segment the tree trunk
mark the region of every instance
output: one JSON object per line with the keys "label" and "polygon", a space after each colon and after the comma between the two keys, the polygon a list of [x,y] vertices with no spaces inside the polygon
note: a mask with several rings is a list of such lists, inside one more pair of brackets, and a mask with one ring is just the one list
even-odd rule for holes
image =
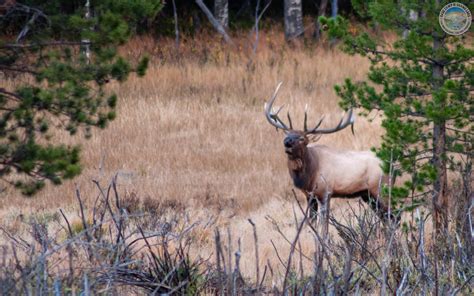
{"label": "tree trunk", "polygon": [[[331,18],[335,20],[338,14],[338,1],[336,0],[331,0]],[[335,38],[331,38],[330,43],[331,49],[336,43],[337,39]]]}
{"label": "tree trunk", "polygon": [[284,0],[284,16],[285,32],[285,36],[286,40],[290,40],[294,38],[298,37],[302,35],[304,31],[303,25],[302,8],[302,0]]}
{"label": "tree trunk", "polygon": [[[81,41],[86,44],[83,47],[83,51],[87,61],[87,64],[90,64],[91,55],[90,44],[90,40],[86,38],[81,40]],[[90,3],[90,2],[91,1],[87,0],[85,6],[85,19],[88,20],[91,18]]]}
{"label": "tree trunk", "polygon": [[192,13],[192,24],[193,34],[195,34],[200,31],[202,26],[200,17],[197,10],[194,10]]}
{"label": "tree trunk", "polygon": [[224,26],[220,23],[212,13],[207,7],[202,0],[195,0],[196,3],[201,9],[204,12],[208,19],[216,30],[223,36],[225,41],[230,44],[234,45],[233,41],[227,33]]}
{"label": "tree trunk", "polygon": [[462,177],[463,189],[461,194],[456,202],[457,211],[458,215],[455,217],[457,233],[461,233],[462,239],[466,247],[466,254],[469,262],[472,262],[474,258],[474,235],[471,231],[474,227],[474,222],[472,218],[474,215],[474,192],[472,192],[472,158],[468,157],[466,164],[461,171]]}
{"label": "tree trunk", "polygon": [[[436,170],[437,176],[433,188],[432,200],[433,206],[433,214],[435,225],[435,232],[440,235],[440,231],[447,230],[448,222],[448,213],[447,180],[446,153],[446,122],[442,120],[434,123],[433,128],[433,154],[432,163]],[[435,93],[443,85],[444,79],[444,67],[439,64],[434,64],[432,72],[433,82],[433,89]],[[433,37],[433,50],[436,51],[443,47],[444,40],[435,34]],[[445,106],[441,105],[437,108],[442,108]]]}
{"label": "tree trunk", "polygon": [[215,0],[214,3],[214,15],[217,20],[224,28],[228,28],[228,18],[229,20],[228,11],[228,0]]}
{"label": "tree trunk", "polygon": [[339,1],[335,0],[330,1],[332,2],[331,9],[331,16],[332,18],[336,18],[338,13],[338,2]]}
{"label": "tree trunk", "polygon": [[316,20],[315,25],[315,30],[313,36],[316,41],[317,41],[320,39],[321,35],[321,25],[319,21],[319,17],[321,16],[325,16],[326,8],[327,8],[328,0],[321,0],[319,4],[319,6]]}
{"label": "tree trunk", "polygon": [[437,173],[437,177],[434,183],[433,203],[436,231],[447,229],[448,217],[447,218],[448,210],[448,206],[449,206],[446,194],[447,184],[447,176],[445,155],[446,135],[445,121],[440,123],[435,123],[433,130],[433,164],[435,167]]}
{"label": "tree trunk", "polygon": [[[418,20],[418,16],[419,16],[417,11],[413,10],[409,10],[409,20],[414,22]],[[403,32],[403,38],[407,38],[410,31],[411,30],[405,29]],[[403,11],[402,12],[403,14]]]}
{"label": "tree trunk", "polygon": [[175,30],[175,46],[177,51],[179,51],[179,45],[180,41],[179,36],[179,28],[178,21],[177,10],[175,0],[172,0],[173,11]]}

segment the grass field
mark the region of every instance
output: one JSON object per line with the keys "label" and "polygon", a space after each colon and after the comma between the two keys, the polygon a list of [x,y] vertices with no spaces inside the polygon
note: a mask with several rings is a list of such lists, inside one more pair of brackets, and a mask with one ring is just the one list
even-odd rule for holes
{"label": "grass field", "polygon": [[[50,186],[33,198],[11,197],[14,192],[4,192],[14,201],[8,203],[9,207],[40,209],[63,206],[71,201],[74,183],[87,192],[91,178],[102,178],[106,180],[118,173],[123,188],[138,195],[178,201],[186,205],[201,204],[206,195],[210,204],[225,204],[225,208],[239,214],[245,214],[260,208],[279,195],[283,196],[291,188],[282,147],[282,133],[277,133],[265,120],[262,107],[280,80],[284,82],[277,103],[286,103],[297,124],[302,125],[302,114],[305,104],[309,105],[310,120],[316,121],[321,115],[326,114],[326,125],[334,124],[343,112],[338,106],[338,99],[333,90],[334,84],[343,82],[344,78],[363,79],[369,64],[362,58],[348,56],[335,50],[298,46],[287,48],[275,33],[270,32],[263,36],[259,51],[252,64],[245,54],[218,45],[183,53],[184,57],[178,61],[172,56],[173,42],[156,44],[148,38],[136,39],[122,50],[134,57],[139,50],[151,52],[151,66],[145,78],[131,77],[125,84],[110,86],[119,96],[118,118],[105,130],[95,132],[91,140],[58,136],[65,143],[80,143],[83,153],[84,173],[78,178],[59,187]],[[381,131],[377,122],[369,123],[364,118],[357,118],[355,137],[347,131],[323,137],[320,143],[343,149],[364,150],[378,144]],[[182,47],[199,46],[190,42]]]}
{"label": "grass field", "polygon": [[[257,54],[253,56],[248,49],[248,40],[242,39],[234,49],[207,37],[185,40],[178,56],[172,40],[162,40],[158,43],[147,37],[136,38],[120,50],[132,59],[144,52],[150,53],[151,64],[146,76],[140,79],[132,77],[122,85],[109,85],[110,89],[119,94],[118,117],[106,130],[96,130],[90,140],[59,135],[56,137],[66,144],[81,144],[84,169],[82,175],[57,187],[49,185],[33,198],[25,198],[8,188],[2,193],[0,207],[1,221],[13,232],[23,233],[23,221],[34,219],[57,219],[59,207],[64,209],[71,221],[78,220],[78,209],[74,193],[76,185],[89,205],[98,194],[92,179],[107,184],[116,174],[120,192],[125,196],[136,196],[140,199],[153,200],[172,211],[184,212],[194,221],[216,217],[216,226],[230,227],[235,239],[242,238],[243,253],[252,254],[253,244],[251,226],[246,219],[250,218],[256,223],[261,247],[261,263],[276,260],[270,240],[285,254],[290,246],[276,231],[271,219],[277,222],[289,237],[295,232],[293,187],[288,175],[282,143],[283,135],[268,124],[263,116],[263,106],[280,80],[284,82],[277,104],[286,103],[296,123],[302,126],[304,105],[308,103],[310,120],[315,121],[326,113],[325,125],[334,125],[342,114],[333,86],[348,77],[356,80],[363,79],[368,70],[368,62],[360,57],[351,57],[334,49],[297,44],[285,45],[279,32],[262,33]],[[320,143],[340,149],[365,150],[379,144],[381,132],[379,117],[374,114],[372,123],[361,117],[356,120],[354,136],[347,130],[320,138]],[[211,255],[212,231],[208,228],[200,234],[203,247],[198,253],[203,256]],[[332,202],[333,211],[342,218],[348,203],[357,208],[357,200]],[[242,269],[250,276],[253,272],[253,256],[242,256]],[[309,234],[302,242],[302,249],[310,258],[314,242]],[[296,209],[298,219],[303,215]]]}
{"label": "grass field", "polygon": [[[78,177],[59,186],[49,185],[35,196],[27,198],[7,186],[0,194],[0,236],[12,245],[1,244],[0,283],[20,291],[31,291],[35,288],[51,291],[57,280],[65,291],[84,291],[88,274],[93,287],[112,293],[137,295],[149,279],[139,282],[133,276],[145,274],[166,256],[144,259],[154,252],[170,251],[175,257],[183,240],[189,245],[190,260],[205,259],[200,269],[208,273],[204,276],[191,277],[186,288],[181,280],[166,288],[181,287],[191,294],[193,284],[199,286],[209,294],[237,289],[278,294],[290,291],[349,291],[356,294],[398,294],[437,291],[449,295],[472,289],[473,273],[469,263],[470,245],[459,239],[459,217],[463,217],[463,205],[455,206],[448,240],[435,243],[431,240],[432,228],[424,207],[402,217],[411,223],[398,228],[383,224],[356,199],[331,201],[330,236],[318,237],[322,233],[304,221],[302,209],[306,204],[301,193],[292,194],[293,185],[288,174],[282,134],[268,124],[263,113],[264,102],[271,96],[278,82],[284,81],[276,105],[285,104],[297,126],[302,127],[305,104],[309,105],[309,120],[315,122],[325,114],[324,126],[334,126],[343,114],[333,88],[347,77],[364,81],[370,65],[364,58],[349,56],[325,44],[316,46],[303,40],[286,44],[279,30],[262,32],[257,53],[252,53],[252,41],[242,34],[234,47],[225,45],[213,35],[186,36],[178,49],[172,40],[137,37],[119,49],[131,61],[147,52],[152,60],[145,78],[130,77],[125,84],[110,83],[107,88],[119,95],[117,118],[104,130],[95,130],[91,139],[87,140],[80,136],[72,138],[60,132],[56,133],[55,140],[69,145],[81,145],[83,173]],[[319,142],[335,149],[366,150],[379,145],[382,132],[380,114],[373,113],[367,118],[357,116],[354,135],[348,130],[322,137]],[[175,267],[184,262],[178,255],[168,271],[155,276],[151,285],[182,272]],[[111,206],[96,184],[104,191],[115,177],[118,200]],[[0,87],[19,83],[28,76],[0,81]],[[130,289],[124,288],[118,273],[123,266],[121,277],[134,279]],[[245,281],[243,287],[231,282],[241,272]],[[153,247],[148,246],[143,229],[153,234]],[[97,213],[102,213],[110,220],[96,224]],[[76,192],[80,192],[85,208],[82,216]],[[437,248],[442,248],[447,255],[440,258]],[[105,275],[115,274],[112,285]],[[461,194],[452,186],[453,195]],[[220,261],[227,263],[222,272]],[[260,252],[256,259],[255,244]],[[256,227],[256,241],[252,226]],[[132,240],[136,244],[127,249]]]}

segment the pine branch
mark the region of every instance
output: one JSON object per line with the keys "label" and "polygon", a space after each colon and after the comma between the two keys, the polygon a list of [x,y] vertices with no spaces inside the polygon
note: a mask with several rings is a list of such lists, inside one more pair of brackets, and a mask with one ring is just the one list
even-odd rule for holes
{"label": "pine branch", "polygon": [[408,57],[392,52],[379,50],[366,47],[362,47],[352,42],[351,45],[354,49],[361,51],[362,51],[367,54],[380,55],[388,57],[391,59],[395,60],[406,59],[425,64],[430,65],[437,65],[444,66],[444,64],[440,61],[428,57],[422,58],[412,58]]}
{"label": "pine branch", "polygon": [[474,135],[474,133],[472,132],[461,130],[453,128],[447,127],[445,128],[448,130],[449,130],[461,133],[467,134]]}
{"label": "pine branch", "polygon": [[451,62],[443,64],[445,65],[443,66],[447,66],[455,64],[460,64],[468,62],[471,60],[473,60],[474,58],[473,56],[469,56],[463,59],[455,60]]}
{"label": "pine branch", "polygon": [[53,41],[49,42],[29,43],[25,44],[13,43],[2,44],[0,45],[0,49],[23,49],[37,47],[58,46],[77,46],[92,45],[92,42],[88,41]]}
{"label": "pine branch", "polygon": [[10,97],[18,101],[20,101],[23,99],[20,96],[15,93],[10,92],[4,89],[5,88],[0,88],[0,94],[2,94]]}
{"label": "pine branch", "polygon": [[5,66],[0,64],[0,71],[5,72],[11,71],[12,72],[29,73],[27,74],[37,75],[38,73],[38,72],[25,68],[18,68]]}

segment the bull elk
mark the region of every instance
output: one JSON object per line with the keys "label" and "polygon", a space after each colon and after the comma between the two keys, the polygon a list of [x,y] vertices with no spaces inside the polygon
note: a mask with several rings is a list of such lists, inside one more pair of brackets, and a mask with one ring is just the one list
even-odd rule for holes
{"label": "bull elk", "polygon": [[291,118],[288,112],[288,126],[277,116],[284,106],[274,110],[273,105],[282,83],[280,82],[271,98],[265,105],[265,115],[269,123],[286,134],[283,144],[287,155],[289,172],[295,186],[305,194],[309,204],[312,217],[315,218],[318,210],[318,203],[313,197],[317,198],[320,203],[324,203],[325,197],[354,198],[361,197],[363,201],[367,202],[371,207],[382,219],[393,218],[386,204],[381,200],[380,195],[381,182],[388,181],[381,168],[381,160],[369,151],[341,151],[322,145],[310,144],[310,137],[318,136],[337,132],[349,126],[353,126],[355,119],[351,108],[346,116],[345,114],[334,128],[320,128],[324,118],[320,119],[314,127],[308,129],[307,122],[307,108],[304,114],[304,130],[297,130],[293,128]]}

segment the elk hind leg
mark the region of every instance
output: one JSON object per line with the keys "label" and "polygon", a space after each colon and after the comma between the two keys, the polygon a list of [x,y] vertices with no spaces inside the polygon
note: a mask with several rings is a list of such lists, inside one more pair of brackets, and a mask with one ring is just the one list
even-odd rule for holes
{"label": "elk hind leg", "polygon": [[371,208],[384,222],[393,221],[399,221],[399,218],[395,217],[395,215],[389,211],[388,207],[382,202],[378,196],[371,195],[369,191],[361,193],[361,197],[363,201],[367,203]]}

